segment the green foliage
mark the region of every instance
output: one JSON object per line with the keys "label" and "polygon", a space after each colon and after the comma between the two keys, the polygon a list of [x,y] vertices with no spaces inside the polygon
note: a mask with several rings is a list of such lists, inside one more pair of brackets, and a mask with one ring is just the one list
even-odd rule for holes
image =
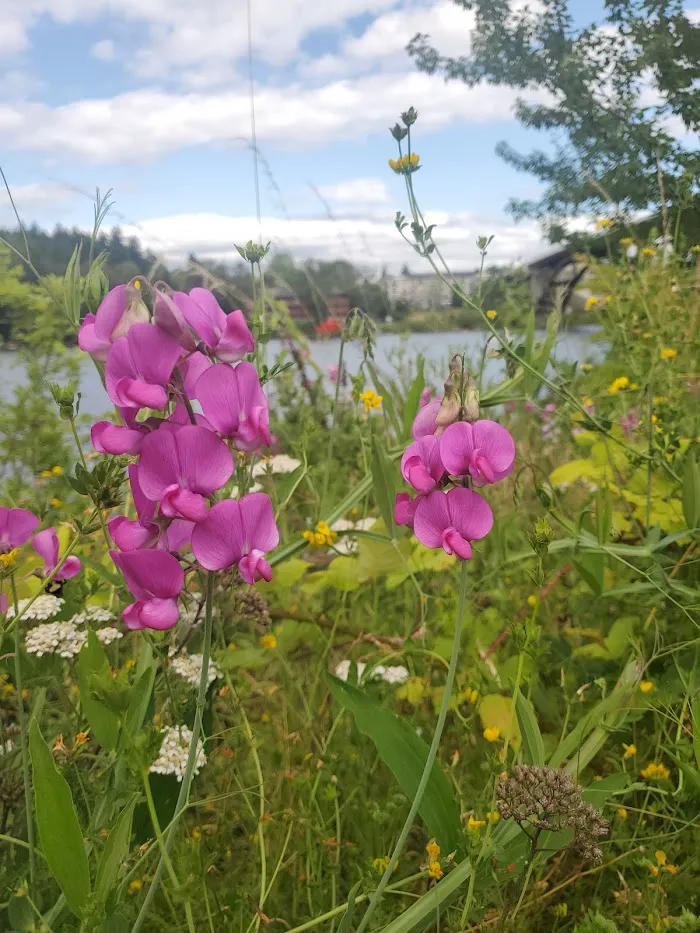
{"label": "green foliage", "polygon": [[590,912],[583,921],[575,926],[575,933],[619,933],[619,927],[611,920],[606,918],[598,911],[594,912]]}

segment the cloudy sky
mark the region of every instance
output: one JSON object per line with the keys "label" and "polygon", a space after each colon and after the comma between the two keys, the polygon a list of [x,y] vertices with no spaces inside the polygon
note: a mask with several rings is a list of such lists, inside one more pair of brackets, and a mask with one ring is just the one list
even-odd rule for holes
{"label": "cloudy sky", "polygon": [[[223,259],[233,257],[233,244],[257,237],[248,70],[248,20],[245,0],[0,0],[0,161],[25,222],[90,226],[94,188],[113,189],[116,207],[110,218],[171,263],[191,253]],[[456,272],[476,266],[475,236],[495,233],[490,259],[509,262],[532,257],[544,248],[535,223],[514,223],[503,211],[508,197],[537,195],[536,182],[508,168],[493,153],[501,138],[526,149],[544,141],[518,127],[510,115],[515,94],[504,88],[468,88],[417,72],[403,49],[417,31],[428,32],[441,50],[454,55],[468,49],[471,15],[448,0],[250,0],[257,139],[261,154],[260,187],[263,238],[300,256],[341,256],[376,266],[419,265],[392,225],[394,212],[405,207],[401,182],[386,166],[395,150],[387,128],[411,104],[420,111],[415,144],[424,166],[417,178],[420,199]],[[0,223],[12,222],[6,195],[0,193]]]}

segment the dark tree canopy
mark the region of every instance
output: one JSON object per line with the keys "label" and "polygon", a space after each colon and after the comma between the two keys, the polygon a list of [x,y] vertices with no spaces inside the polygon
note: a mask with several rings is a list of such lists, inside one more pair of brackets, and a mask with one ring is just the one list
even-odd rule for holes
{"label": "dark tree canopy", "polygon": [[700,176],[700,153],[692,136],[700,127],[700,26],[690,21],[680,0],[607,0],[601,19],[582,26],[567,0],[545,0],[514,10],[511,0],[453,0],[476,15],[471,46],[462,57],[443,57],[427,35],[417,34],[407,48],[422,70],[469,84],[508,85],[524,93],[515,106],[517,119],[527,127],[548,131],[555,151],[518,152],[504,142],[496,150],[512,166],[532,174],[546,185],[540,201],[510,201],[509,208],[517,216],[539,217],[555,221],[611,203],[623,211],[646,209],[659,202],[678,203],[697,193]]}

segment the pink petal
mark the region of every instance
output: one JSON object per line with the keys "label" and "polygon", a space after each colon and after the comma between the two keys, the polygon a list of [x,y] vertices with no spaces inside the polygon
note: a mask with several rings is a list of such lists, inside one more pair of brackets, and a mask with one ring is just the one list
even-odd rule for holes
{"label": "pink petal", "polygon": [[114,400],[116,404],[139,409],[146,407],[156,409],[162,409],[167,405],[168,396],[163,386],[148,383],[142,380],[124,377],[117,380],[114,386]]}
{"label": "pink petal", "polygon": [[186,321],[199,336],[209,350],[214,350],[226,325],[226,316],[212,293],[206,289],[200,288],[193,288],[188,295],[181,292],[175,292],[173,296],[174,302],[182,313]]}
{"label": "pink petal", "polygon": [[154,503],[145,496],[141,487],[139,480],[139,468],[137,464],[131,464],[128,468],[128,473],[131,492],[138,518],[140,522],[149,522],[155,517],[156,507]]}
{"label": "pink petal", "polygon": [[274,519],[274,513],[270,497],[263,493],[253,493],[245,496],[239,501],[241,515],[244,532],[244,550],[257,549],[263,552],[267,552],[275,548],[279,543],[279,532]]}
{"label": "pink petal", "polygon": [[121,551],[129,551],[154,546],[158,538],[158,526],[153,523],[142,524],[138,521],[130,520],[123,516],[116,516],[108,522],[109,533],[117,546]]}
{"label": "pink petal", "polygon": [[182,350],[178,342],[155,325],[147,323],[137,323],[132,326],[127,335],[116,340],[108,353],[105,370],[105,383],[108,395],[115,404],[127,407],[163,407],[167,398],[165,391],[175,365],[181,356]]}
{"label": "pink petal", "polygon": [[421,497],[419,496],[413,501],[408,493],[396,493],[394,512],[394,519],[396,524],[413,528],[414,515],[417,504]]}
{"label": "pink petal", "polygon": [[10,550],[20,547],[29,539],[41,520],[30,511],[19,508],[8,509],[0,506],[0,553],[5,553]]}
{"label": "pink petal", "polygon": [[128,587],[138,601],[153,599],[171,599],[177,597],[184,584],[184,573],[178,560],[166,551],[157,549],[145,549],[136,551],[122,552],[110,550],[110,555],[124,575]]}
{"label": "pink petal", "polygon": [[207,570],[219,570],[231,567],[240,560],[245,552],[245,532],[239,501],[228,499],[215,504],[208,513],[205,519],[194,526],[192,534],[192,550],[197,561]]}
{"label": "pink petal", "polygon": [[468,540],[460,535],[453,527],[444,533],[443,540],[443,549],[449,554],[454,554],[461,559],[465,560],[471,559],[473,552],[470,544]]}
{"label": "pink petal", "polygon": [[416,490],[422,493],[428,492],[433,489],[446,473],[440,455],[440,443],[437,438],[431,435],[422,437],[410,445],[404,453],[401,463],[402,474],[405,480],[413,485]]}
{"label": "pink petal", "polygon": [[421,498],[415,507],[414,520],[414,532],[419,541],[427,547],[433,548],[442,547],[443,539],[443,532],[451,525],[450,514],[447,500],[448,495],[438,490],[436,490]]}
{"label": "pink petal", "polygon": [[[119,285],[109,291],[99,306],[95,319],[95,334],[98,339],[111,343],[114,336],[114,332],[118,327],[127,307],[127,285]],[[118,333],[117,337],[122,335]]]}
{"label": "pink petal", "polygon": [[441,406],[441,399],[434,399],[418,411],[413,423],[412,430],[413,437],[417,440],[421,437],[434,434],[437,427],[436,418]]}
{"label": "pink petal", "polygon": [[78,344],[80,349],[84,352],[88,353],[95,359],[103,362],[107,359],[107,354],[111,346],[111,341],[98,337],[95,331],[95,316],[92,314],[87,314],[84,319],[78,334]]}
{"label": "pink petal", "polygon": [[448,426],[440,438],[440,450],[443,462],[450,475],[461,476],[470,475],[479,486],[485,482],[493,483],[507,476],[513,468],[515,449],[514,441],[508,431],[498,423],[488,420],[482,420],[474,423],[460,422]]}
{"label": "pink petal", "polygon": [[179,615],[178,605],[176,599],[153,599],[131,603],[122,611],[122,619],[130,630],[140,630],[147,628],[158,630],[164,630],[172,628],[177,622]]}
{"label": "pink petal", "polygon": [[263,552],[255,549],[242,557],[238,564],[239,572],[244,582],[251,585],[263,578],[268,583],[272,578],[272,569],[269,564],[264,558]]}
{"label": "pink petal", "polygon": [[56,575],[54,579],[60,581],[69,579],[78,574],[81,570],[81,562],[76,556],[70,555],[65,561]]}
{"label": "pink petal", "polygon": [[145,495],[152,500],[160,500],[169,488],[175,486],[207,496],[225,484],[233,473],[234,465],[233,458],[225,443],[204,427],[190,425],[180,426],[166,424],[146,438],[143,444],[139,466],[139,483]]}
{"label": "pink petal", "polygon": [[8,610],[8,599],[5,593],[0,593],[0,615],[5,615]]}
{"label": "pink petal", "polygon": [[33,539],[32,544],[33,549],[37,552],[44,562],[47,574],[55,567],[58,562],[59,552],[59,540],[52,526],[36,534]]}
{"label": "pink petal", "polygon": [[206,418],[215,429],[224,435],[232,438],[239,449],[251,452],[271,443],[267,398],[260,384],[256,369],[252,363],[244,361],[233,369],[225,364],[218,364],[207,370],[197,382],[196,393]]}
{"label": "pink petal", "polygon": [[146,432],[139,429],[133,429],[107,421],[101,421],[94,424],[91,429],[91,439],[94,449],[101,453],[106,453],[114,455],[135,454],[139,451]]}
{"label": "pink petal", "polygon": [[157,326],[179,342],[186,351],[193,351],[196,346],[196,341],[184,318],[181,311],[170,296],[165,292],[157,290],[154,305],[154,321]]}
{"label": "pink petal", "polygon": [[161,535],[158,546],[166,549],[171,552],[176,553],[190,545],[194,526],[191,522],[179,519],[175,519],[169,524],[167,528]]}
{"label": "pink petal", "polygon": [[203,520],[207,516],[208,508],[206,499],[202,496],[189,490],[174,486],[166,490],[161,500],[160,505],[162,514],[170,518],[182,518],[195,522]]}
{"label": "pink petal", "polygon": [[182,376],[186,395],[191,400],[196,399],[196,384],[201,374],[214,365],[209,358],[202,353],[198,351],[185,358],[177,367]]}
{"label": "pink petal", "polygon": [[492,511],[487,501],[479,494],[471,490],[463,488],[452,488],[445,497],[447,502],[450,518],[450,524],[465,538],[470,541],[478,540],[486,536],[492,530],[494,519]]}
{"label": "pink petal", "polygon": [[495,481],[502,479],[512,471],[515,457],[515,442],[506,428],[496,422],[489,420],[479,420],[473,425],[474,441],[476,447],[480,448],[495,474]]}
{"label": "pink petal", "polygon": [[254,352],[255,346],[254,340],[243,313],[240,308],[227,315],[224,331],[215,350],[216,357],[224,362],[233,363],[238,362],[248,353]]}

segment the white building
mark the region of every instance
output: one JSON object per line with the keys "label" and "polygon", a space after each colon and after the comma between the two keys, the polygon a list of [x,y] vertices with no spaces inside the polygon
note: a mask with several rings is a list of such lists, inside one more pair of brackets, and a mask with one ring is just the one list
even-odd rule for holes
{"label": "white building", "polygon": [[[404,302],[413,309],[430,309],[450,307],[453,302],[453,292],[448,283],[444,281],[435,273],[411,273],[407,270],[397,275],[384,274],[380,281],[392,306],[399,302]],[[451,276],[463,291],[469,293],[477,289],[479,275],[478,271],[464,273],[456,273]]]}

